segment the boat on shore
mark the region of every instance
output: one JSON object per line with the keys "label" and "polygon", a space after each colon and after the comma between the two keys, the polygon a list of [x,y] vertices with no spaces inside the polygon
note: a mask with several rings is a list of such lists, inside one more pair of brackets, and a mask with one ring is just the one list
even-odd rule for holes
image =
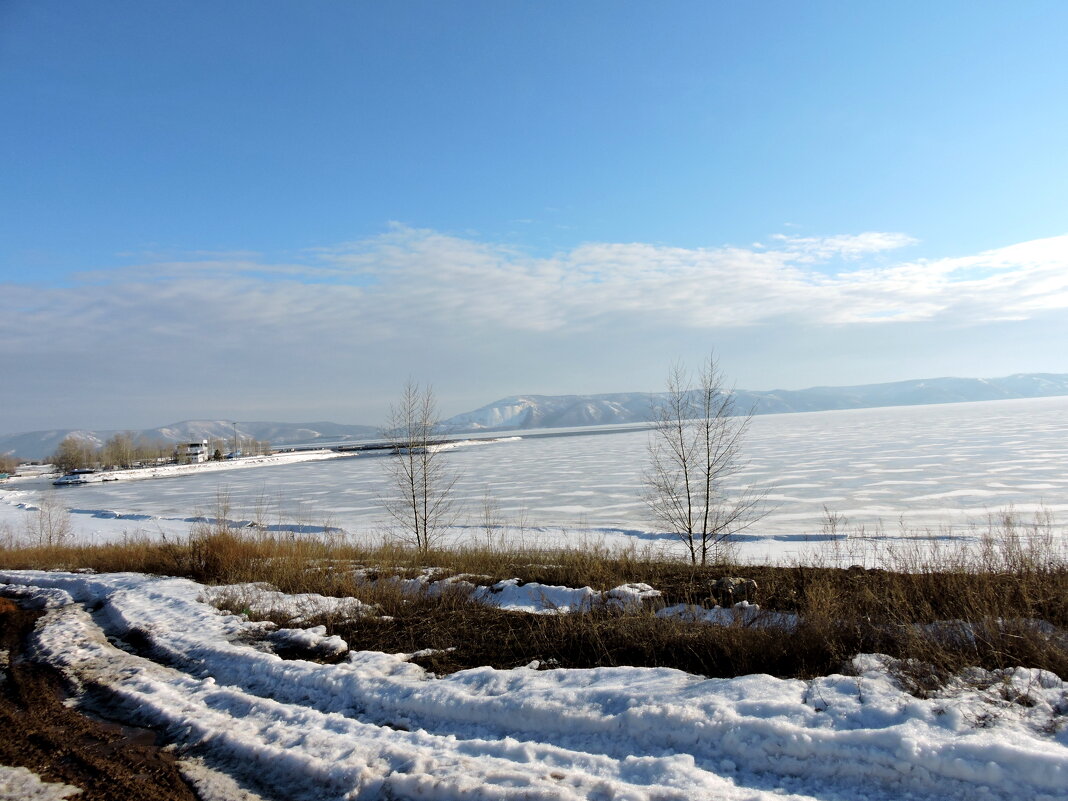
{"label": "boat on shore", "polygon": [[89,483],[88,476],[94,474],[96,471],[92,469],[76,469],[66,473],[51,483],[55,486],[68,486],[85,484]]}

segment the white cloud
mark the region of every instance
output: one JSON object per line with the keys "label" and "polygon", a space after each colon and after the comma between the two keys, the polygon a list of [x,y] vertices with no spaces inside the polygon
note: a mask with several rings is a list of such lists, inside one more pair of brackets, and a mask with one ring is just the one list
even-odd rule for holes
{"label": "white cloud", "polygon": [[[1068,234],[953,258],[888,261],[888,253],[914,241],[905,235],[876,233],[816,238],[780,237],[767,247],[680,248],[642,243],[591,243],[541,258],[510,247],[396,225],[380,237],[315,250],[281,264],[247,254],[166,260],[82,277],[73,286],[47,287],[12,284],[0,287],[0,352],[7,362],[43,372],[74,368],[81,376],[142,374],[141,386],[173,384],[171,376],[190,373],[229,382],[234,363],[243,365],[246,388],[253,373],[300,372],[309,388],[288,385],[285,391],[313,397],[317,386],[332,386],[350,373],[369,387],[371,369],[407,374],[472,361],[471,377],[487,366],[525,359],[557,364],[566,359],[595,359],[608,348],[634,352],[653,342],[714,343],[749,336],[759,326],[761,342],[787,341],[821,326],[843,327],[858,333],[874,326],[903,331],[918,324],[957,328],[1035,319],[1068,308]],[[521,387],[503,386],[500,393],[543,390],[545,378]]]}
{"label": "white cloud", "polygon": [[309,252],[305,263],[273,264],[246,258],[169,261],[92,275],[90,281],[72,288],[8,287],[1,302],[5,337],[21,341],[43,329],[69,336],[81,331],[122,340],[132,330],[163,337],[205,337],[204,320],[212,320],[210,341],[240,343],[260,337],[335,338],[377,343],[434,330],[450,338],[493,335],[494,331],[575,332],[605,325],[713,329],[782,322],[828,324],[944,319],[963,324],[1026,316],[1030,311],[1068,308],[1068,236],[1032,241],[964,257],[863,266],[833,273],[815,268],[833,257],[859,258],[914,242],[906,235],[875,233],[817,238],[778,237],[778,247],[686,249],[639,243],[591,243],[545,258],[534,258],[512,248],[421,230],[396,227],[378,238]]}
{"label": "white cloud", "polygon": [[771,237],[797,258],[806,262],[821,261],[836,257],[848,260],[856,260],[867,255],[901,248],[917,244],[917,240],[905,234],[882,232],[866,232],[855,235],[839,235],[823,237],[803,237],[778,234]]}

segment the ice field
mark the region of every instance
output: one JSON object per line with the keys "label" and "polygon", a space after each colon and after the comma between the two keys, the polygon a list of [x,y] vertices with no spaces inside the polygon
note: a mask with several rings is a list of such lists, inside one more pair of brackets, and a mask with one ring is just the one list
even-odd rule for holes
{"label": "ice field", "polygon": [[[176,746],[183,775],[209,799],[240,801],[404,798],[680,801],[693,798],[732,801],[1010,801],[1068,801],[1067,683],[1053,673],[1024,666],[992,671],[971,668],[923,698],[904,691],[889,656],[857,653],[838,673],[801,680],[757,674],[717,680],[666,668],[543,669],[538,661],[508,670],[478,667],[439,677],[411,661],[415,654],[352,650],[340,636],[296,617],[284,629],[217,607],[236,597],[250,611],[260,606],[356,616],[378,613],[359,599],[284,594],[264,584],[208,587],[187,579],[142,575],[0,570],[1,593],[46,610],[31,636],[34,654],[79,682],[107,690],[115,719],[155,729]],[[1011,508],[1026,518],[1039,510],[1058,521],[1051,531],[1063,545],[1068,459],[1068,399],[1053,399],[767,416],[753,419],[742,480],[767,487],[770,512],[738,544],[740,557],[856,561],[904,540],[966,544],[982,535],[987,516]],[[166,478],[117,481],[53,490],[46,479],[18,480],[1,489],[0,529],[17,530],[51,497],[70,509],[75,535],[84,540],[181,534],[228,499],[227,518],[283,530],[298,525],[360,539],[388,536],[381,509],[385,456],[359,456],[184,473]],[[649,431],[530,437],[455,447],[447,459],[463,476],[455,488],[464,515],[451,535],[457,543],[484,538],[508,544],[674,545],[676,541],[652,529],[639,496]],[[487,602],[525,613],[571,614],[656,590],[634,583],[606,591],[510,581],[480,590]],[[657,611],[702,625],[737,625],[739,611],[677,606]],[[331,664],[281,658],[279,651],[294,643],[330,652]],[[836,532],[826,531],[825,506],[848,519]],[[789,628],[797,617],[776,613],[761,624]],[[0,781],[33,782],[21,773]]]}
{"label": "ice field", "polygon": [[[755,416],[744,448],[747,465],[735,480],[765,488],[767,515],[739,538],[740,547],[753,555],[801,552],[832,540],[859,548],[857,543],[929,538],[975,540],[990,516],[1010,508],[1027,521],[1040,509],[1053,515],[1059,537],[1068,505],[1068,397]],[[672,539],[657,532],[640,497],[649,433],[642,427],[605,433],[516,438],[455,448],[448,455],[449,465],[461,474],[454,493],[461,511],[453,538],[487,537],[522,545],[576,542],[576,536],[608,544],[671,545]],[[188,527],[190,517],[215,515],[221,495],[228,500],[230,519],[285,526],[295,523],[338,528],[357,538],[390,535],[380,498],[388,492],[382,454],[196,474],[158,480],[120,481],[61,489],[54,494],[73,514],[79,536],[92,539],[113,538],[123,533],[172,531]],[[48,483],[8,484],[2,492],[6,505],[35,503]],[[831,538],[826,519],[828,510],[845,518]]]}

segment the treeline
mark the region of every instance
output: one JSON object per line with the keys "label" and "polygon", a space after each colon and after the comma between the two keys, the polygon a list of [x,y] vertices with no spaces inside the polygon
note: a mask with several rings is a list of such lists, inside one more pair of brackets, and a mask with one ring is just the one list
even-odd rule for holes
{"label": "treeline", "polygon": [[8,455],[0,454],[0,474],[6,473],[11,474],[15,473],[22,460],[12,455]]}
{"label": "treeline", "polygon": [[[121,432],[112,436],[101,446],[69,434],[59,445],[51,458],[51,463],[64,472],[80,469],[119,469],[173,463],[187,463],[191,460],[186,442],[178,444],[162,439],[149,439],[130,432]],[[237,441],[238,453],[245,456],[271,453],[270,443],[240,436]],[[230,454],[234,439],[210,438],[208,442],[208,458],[221,461]]]}

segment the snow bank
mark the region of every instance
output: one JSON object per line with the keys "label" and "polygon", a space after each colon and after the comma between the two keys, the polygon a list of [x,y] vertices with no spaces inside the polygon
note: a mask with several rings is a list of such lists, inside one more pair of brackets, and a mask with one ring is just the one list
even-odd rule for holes
{"label": "snow bank", "polygon": [[[267,629],[236,615],[222,613],[202,601],[206,589],[192,581],[127,574],[89,575],[31,572],[0,572],[0,582],[64,590],[76,602],[100,606],[92,615],[76,603],[47,613],[36,634],[36,653],[77,677],[108,685],[139,723],[157,726],[249,785],[292,799],[657,799],[928,799],[1065,801],[1068,787],[1068,686],[1043,671],[1018,669],[1009,678],[1014,687],[1027,688],[1029,703],[1012,703],[992,690],[963,683],[937,698],[919,700],[901,691],[878,656],[858,660],[858,676],[833,675],[806,682],[755,675],[732,679],[705,679],[670,669],[620,668],[586,670],[472,669],[439,679],[398,655],[362,651],[335,665],[283,660],[248,643]],[[107,640],[137,632],[142,656],[121,650]]]}

